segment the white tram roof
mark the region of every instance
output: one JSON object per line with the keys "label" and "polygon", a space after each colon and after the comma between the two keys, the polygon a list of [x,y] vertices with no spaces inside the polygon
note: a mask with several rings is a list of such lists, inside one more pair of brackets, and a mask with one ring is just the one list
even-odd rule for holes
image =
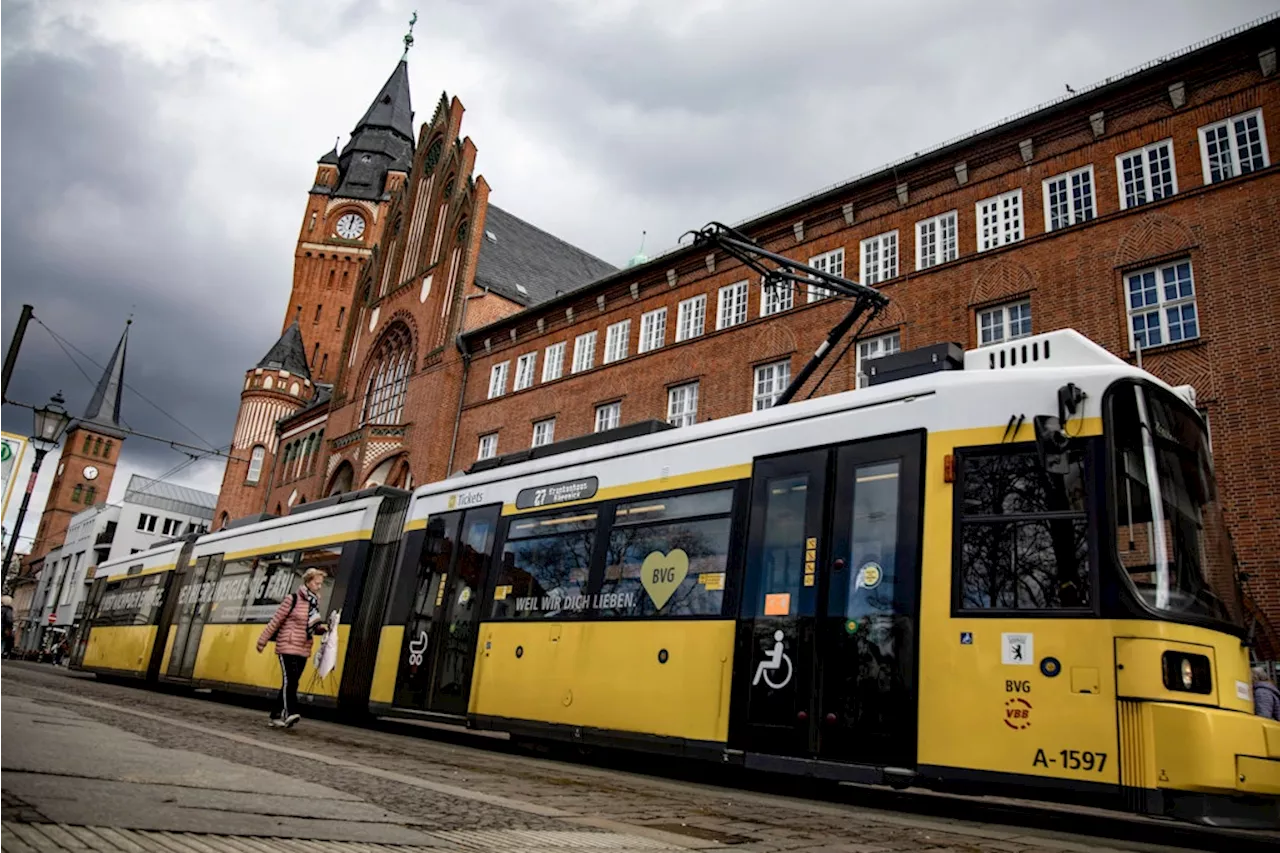
{"label": "white tram roof", "polygon": [[[1117,379],[1137,376],[1168,389],[1194,405],[1194,390],[1187,386],[1175,388],[1117,357],[1073,329],[1063,329],[964,352],[964,370],[943,370],[688,426],[512,463],[419,486],[415,491],[407,523],[419,522],[434,513],[497,502],[512,504],[520,488],[596,476],[599,490],[650,480],[672,480],[683,475],[750,463],[756,457],[922,428],[933,431],[1005,426],[1012,415],[1025,414],[1028,428],[1034,415],[1058,413],[1057,389],[1071,381],[1087,394],[1077,418],[1100,418],[1102,394]],[[658,458],[641,456],[651,451],[661,451]]]}
{"label": "white tram roof", "polygon": [[335,502],[329,505],[205,534],[198,539],[192,552],[192,559],[211,554],[243,555],[281,550],[294,550],[371,537],[378,511],[384,496],[375,494]]}
{"label": "white tram roof", "polygon": [[163,542],[149,549],[102,562],[96,567],[94,578],[115,577],[122,577],[129,574],[149,574],[174,568],[185,543],[185,539],[176,539]]}

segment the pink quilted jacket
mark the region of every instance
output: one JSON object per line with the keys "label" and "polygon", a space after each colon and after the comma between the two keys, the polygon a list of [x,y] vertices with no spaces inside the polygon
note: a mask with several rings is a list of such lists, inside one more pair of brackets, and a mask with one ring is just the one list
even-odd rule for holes
{"label": "pink quilted jacket", "polygon": [[301,587],[296,592],[296,605],[292,596],[286,596],[258,639],[257,646],[259,652],[263,650],[278,626],[279,632],[275,639],[276,654],[310,656],[312,649],[312,641],[307,632],[309,607],[305,589]]}

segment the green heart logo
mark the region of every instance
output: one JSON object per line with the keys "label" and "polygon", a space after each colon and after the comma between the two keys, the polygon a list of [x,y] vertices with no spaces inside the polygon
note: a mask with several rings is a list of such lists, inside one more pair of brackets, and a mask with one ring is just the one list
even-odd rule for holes
{"label": "green heart logo", "polygon": [[662,609],[687,576],[689,563],[687,554],[682,549],[675,549],[668,554],[658,551],[651,552],[642,563],[641,574],[642,583],[658,610]]}

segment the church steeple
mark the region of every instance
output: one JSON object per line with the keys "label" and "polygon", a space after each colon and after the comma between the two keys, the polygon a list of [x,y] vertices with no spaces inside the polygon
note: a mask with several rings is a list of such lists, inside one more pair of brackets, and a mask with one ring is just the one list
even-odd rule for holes
{"label": "church steeple", "polygon": [[99,429],[118,430],[120,426],[121,399],[124,385],[123,380],[126,358],[128,332],[132,321],[130,319],[95,389],[81,422]]}
{"label": "church steeple", "polygon": [[332,196],[369,200],[381,200],[389,195],[388,173],[395,171],[407,175],[411,168],[414,147],[413,122],[407,62],[402,58],[353,130],[349,141],[338,156],[338,180]]}

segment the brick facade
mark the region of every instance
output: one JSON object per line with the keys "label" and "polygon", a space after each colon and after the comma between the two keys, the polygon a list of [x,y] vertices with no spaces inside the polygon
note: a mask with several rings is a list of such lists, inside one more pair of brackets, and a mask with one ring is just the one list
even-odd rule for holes
{"label": "brick facade", "polygon": [[[983,312],[1017,303],[999,326],[1008,335],[1073,327],[1124,359],[1137,361],[1128,306],[1131,274],[1145,270],[1191,275],[1195,325],[1184,310],[1175,329],[1160,305],[1162,342],[1141,351],[1141,365],[1174,385],[1191,384],[1210,424],[1225,507],[1253,599],[1275,629],[1280,623],[1280,494],[1270,472],[1280,466],[1280,453],[1266,427],[1280,419],[1280,374],[1268,360],[1280,331],[1280,299],[1272,292],[1280,267],[1280,181],[1265,134],[1280,133],[1280,95],[1274,61],[1280,22],[1272,20],[763,216],[740,228],[767,248],[802,262],[842,249],[844,276],[880,287],[891,303],[846,349],[844,341],[799,395],[837,393],[856,387],[858,345],[894,333],[902,350],[950,340],[968,348],[982,344]],[[670,388],[697,382],[697,421],[729,416],[752,409],[756,367],[785,361],[795,375],[847,308],[836,299],[810,301],[801,289],[788,309],[762,317],[765,295],[742,267],[723,254],[688,247],[590,282],[566,282],[566,293],[525,308],[473,284],[489,191],[483,180],[459,180],[460,195],[449,207],[459,264],[454,287],[441,288],[444,258],[406,278],[388,274],[377,254],[362,278],[326,428],[327,459],[302,484],[309,495],[404,475],[403,485],[441,478],[474,462],[482,436],[496,434],[498,454],[529,447],[535,422],[555,418],[555,440],[591,432],[599,405],[621,403],[621,423],[667,417]],[[373,426],[362,413],[378,343],[397,322],[408,328],[415,358],[395,424]],[[462,109],[455,100],[423,129],[407,187],[426,186],[431,175],[471,175],[476,149],[456,139]],[[1261,127],[1249,173],[1211,181],[1202,131],[1215,123],[1247,115]],[[984,202],[1020,191],[1020,222],[1005,244],[983,246]],[[920,263],[920,223],[955,212],[955,257]],[[1167,195],[1125,203],[1138,188],[1119,157],[1168,141],[1168,148],[1143,153],[1145,187],[1165,186],[1162,162],[1171,157]],[[745,321],[717,330],[720,291],[746,279],[749,304]],[[680,302],[705,295],[702,333],[676,343]],[[897,258],[881,282],[862,265],[862,241],[890,234],[879,248]],[[667,309],[662,347],[639,353],[642,315]],[[607,328],[629,319],[627,357],[604,365]],[[575,338],[596,331],[593,367],[573,373]],[[565,343],[562,377],[542,381],[548,346]],[[532,386],[513,391],[519,357],[537,353]],[[423,156],[436,134],[445,136],[448,155],[428,168]],[[491,370],[506,361],[505,393],[490,399]],[[1071,173],[1088,168],[1088,213],[1074,201],[1083,185]],[[401,193],[389,217],[411,218],[412,195]],[[1064,176],[1067,184],[1051,212],[1047,181]],[[400,238],[392,225],[388,254],[399,271]],[[1050,230],[1050,217],[1065,215],[1066,221]],[[385,276],[400,286],[378,289]]]}

